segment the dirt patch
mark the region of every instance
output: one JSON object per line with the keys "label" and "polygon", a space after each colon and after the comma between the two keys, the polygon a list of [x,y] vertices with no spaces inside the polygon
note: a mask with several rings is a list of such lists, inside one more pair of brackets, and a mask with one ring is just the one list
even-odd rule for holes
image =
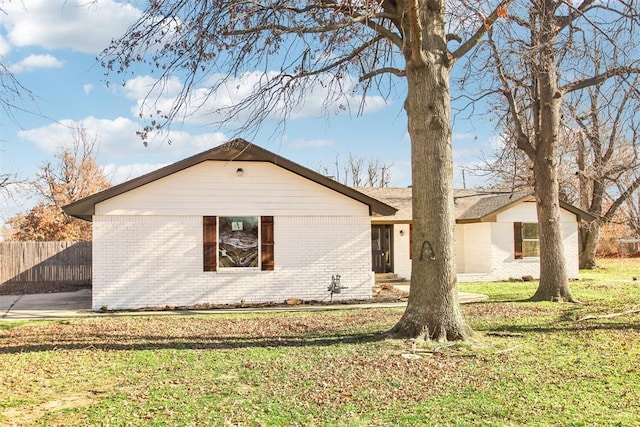
{"label": "dirt patch", "polygon": [[408,296],[408,292],[397,288],[390,284],[385,284],[383,283],[374,285],[373,290],[373,295],[374,299],[379,300],[389,299],[390,300],[405,300]]}
{"label": "dirt patch", "polygon": [[18,282],[16,283],[5,283],[0,286],[0,295],[16,295],[31,294],[50,293],[73,292],[85,289],[91,289],[90,285],[79,285],[59,283],[49,283],[27,282]]}
{"label": "dirt patch", "polygon": [[31,425],[39,419],[45,414],[65,409],[80,407],[85,407],[91,405],[95,400],[92,396],[81,394],[72,394],[56,400],[52,400],[41,404],[25,405],[18,408],[13,408],[0,412],[0,414],[4,419],[8,426],[18,426]]}

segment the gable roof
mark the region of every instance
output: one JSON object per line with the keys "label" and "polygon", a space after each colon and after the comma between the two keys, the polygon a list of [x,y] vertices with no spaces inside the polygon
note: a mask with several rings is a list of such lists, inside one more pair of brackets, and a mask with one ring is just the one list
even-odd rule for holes
{"label": "gable roof", "polygon": [[[523,202],[535,201],[532,192],[519,192],[473,189],[465,189],[461,190],[454,190],[454,203],[456,222],[460,223],[483,222],[494,221],[496,215],[518,203]],[[358,188],[358,190],[397,208],[398,212],[394,216],[382,217],[377,217],[376,221],[410,222],[412,218],[412,188],[400,188],[386,187],[384,188]],[[560,201],[560,207],[574,214],[580,219],[589,222],[595,220],[594,216],[570,204]]]}
{"label": "gable roof", "polygon": [[489,221],[499,213],[520,202],[533,201],[533,195],[529,192],[488,192],[484,191],[466,196],[459,197],[460,199],[465,198],[469,199],[465,209],[461,210],[460,214],[455,217],[458,223],[470,222],[480,222]]}
{"label": "gable roof", "polygon": [[69,215],[86,220],[90,220],[94,214],[96,204],[193,166],[206,161],[242,161],[269,162],[282,168],[369,206],[369,215],[394,215],[397,209],[387,204],[307,168],[242,139],[234,139],[221,145],[120,184],[65,206],[62,209]]}

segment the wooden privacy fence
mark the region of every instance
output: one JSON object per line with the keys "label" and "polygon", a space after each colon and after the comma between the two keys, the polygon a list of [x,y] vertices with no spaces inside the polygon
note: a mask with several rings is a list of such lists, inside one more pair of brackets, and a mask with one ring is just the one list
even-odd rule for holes
{"label": "wooden privacy fence", "polygon": [[92,261],[91,242],[2,242],[0,246],[0,285],[7,283],[61,283],[77,285],[86,285],[91,284],[91,267]]}

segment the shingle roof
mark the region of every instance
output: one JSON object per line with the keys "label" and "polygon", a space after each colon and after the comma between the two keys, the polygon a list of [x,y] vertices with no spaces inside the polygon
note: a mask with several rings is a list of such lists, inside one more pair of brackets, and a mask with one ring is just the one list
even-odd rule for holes
{"label": "shingle roof", "polygon": [[[532,194],[529,192],[479,192],[468,197],[474,202],[469,204],[465,209],[457,212],[456,220],[460,221],[481,219],[491,215],[494,215],[516,202],[528,199],[532,199]],[[454,195],[454,201],[456,199]]]}
{"label": "shingle roof", "polygon": [[90,221],[95,211],[95,205],[98,203],[203,162],[212,160],[219,161],[253,161],[270,162],[289,171],[333,190],[369,206],[370,215],[392,215],[396,212],[395,208],[379,200],[338,182],[242,139],[236,139],[216,147],[177,162],[85,198],[63,207],[64,211],[69,215]]}
{"label": "shingle roof", "polygon": [[378,188],[366,187],[357,187],[358,191],[392,206],[399,210],[394,215],[388,216],[378,216],[374,218],[376,220],[410,221],[412,217],[412,193],[411,188],[389,187]]}
{"label": "shingle roof", "polygon": [[[454,201],[456,221],[460,223],[487,221],[493,216],[514,204],[523,201],[534,201],[532,192],[516,192],[493,190],[471,189],[463,189],[454,191]],[[386,188],[357,188],[357,190],[397,208],[398,212],[394,216],[375,217],[372,221],[381,222],[385,221],[402,222],[409,222],[412,218],[412,188],[404,188],[384,187]],[[561,202],[561,207],[570,211],[586,221],[592,221],[595,217],[567,203]]]}

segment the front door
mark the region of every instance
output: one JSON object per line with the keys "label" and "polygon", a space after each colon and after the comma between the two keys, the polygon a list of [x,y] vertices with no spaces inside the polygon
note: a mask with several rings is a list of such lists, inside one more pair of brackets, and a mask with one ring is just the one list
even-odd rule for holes
{"label": "front door", "polygon": [[386,273],[393,272],[392,239],[392,235],[393,225],[372,225],[372,261],[373,271],[377,273]]}

